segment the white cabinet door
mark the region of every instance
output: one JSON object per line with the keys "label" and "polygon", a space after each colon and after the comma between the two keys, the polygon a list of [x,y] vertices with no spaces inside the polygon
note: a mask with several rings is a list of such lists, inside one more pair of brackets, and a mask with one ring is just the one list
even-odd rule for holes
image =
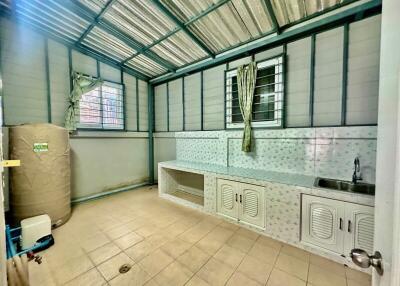
{"label": "white cabinet door", "polygon": [[237,220],[238,216],[238,194],[237,190],[238,186],[238,183],[233,181],[218,179],[217,182],[217,212],[220,214],[231,218]]}
{"label": "white cabinet door", "polygon": [[239,186],[240,190],[239,195],[239,201],[240,205],[239,210],[239,220],[244,223],[264,229],[265,227],[265,203],[264,194],[265,192],[264,187],[248,184],[240,183]]}
{"label": "white cabinet door", "polygon": [[364,250],[371,254],[373,253],[374,224],[374,208],[369,206],[365,206],[351,203],[346,203],[346,225],[345,229],[346,233],[345,242],[344,255],[349,256],[350,251],[354,248],[359,248]]}
{"label": "white cabinet door", "polygon": [[343,252],[344,222],[344,207],[343,202],[314,196],[303,195],[302,200],[302,241],[340,254]]}

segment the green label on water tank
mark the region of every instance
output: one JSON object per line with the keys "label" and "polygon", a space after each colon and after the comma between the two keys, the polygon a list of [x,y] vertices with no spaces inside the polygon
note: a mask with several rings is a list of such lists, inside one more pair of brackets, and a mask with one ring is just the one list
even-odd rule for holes
{"label": "green label on water tank", "polygon": [[48,143],[34,143],[33,147],[33,151],[37,153],[40,152],[47,152],[48,150]]}

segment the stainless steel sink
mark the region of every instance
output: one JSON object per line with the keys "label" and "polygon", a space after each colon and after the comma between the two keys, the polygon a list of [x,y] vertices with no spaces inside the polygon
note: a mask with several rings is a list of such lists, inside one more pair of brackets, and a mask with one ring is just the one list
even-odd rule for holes
{"label": "stainless steel sink", "polygon": [[375,185],[371,184],[363,183],[358,183],[358,182],[355,184],[349,181],[344,181],[332,179],[324,178],[317,178],[315,181],[314,186],[324,188],[338,190],[348,192],[364,194],[371,195],[375,195]]}

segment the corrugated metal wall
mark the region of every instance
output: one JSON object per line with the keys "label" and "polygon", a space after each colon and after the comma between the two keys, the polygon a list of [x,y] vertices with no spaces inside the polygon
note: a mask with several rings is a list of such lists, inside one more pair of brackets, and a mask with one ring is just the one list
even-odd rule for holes
{"label": "corrugated metal wall", "polygon": [[[8,20],[1,18],[1,42],[2,56],[1,61],[3,72],[4,109],[5,125],[40,122],[48,122],[48,110],[46,68],[46,39],[29,29],[12,23]],[[52,123],[63,126],[66,111],[68,104],[67,100],[70,89],[70,84],[68,48],[63,45],[52,40],[48,40],[49,83],[51,104],[51,117]],[[127,107],[126,123],[128,131],[137,131],[137,123],[136,100],[139,99],[139,125],[140,131],[148,131],[148,107],[147,103],[148,91],[148,83],[139,79],[139,89],[136,88],[136,78],[130,75],[124,74]],[[121,74],[120,70],[103,63],[99,64],[99,72],[97,68],[97,60],[73,50],[71,54],[72,58],[72,68],[79,72],[94,76],[100,75],[105,80],[121,83]]]}

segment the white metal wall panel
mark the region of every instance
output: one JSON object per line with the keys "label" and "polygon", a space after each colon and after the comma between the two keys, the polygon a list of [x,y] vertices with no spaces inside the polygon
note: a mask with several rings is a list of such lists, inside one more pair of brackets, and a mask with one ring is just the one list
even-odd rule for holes
{"label": "white metal wall panel", "polygon": [[225,76],[224,72],[227,65],[221,65],[219,66],[203,71],[203,89],[204,103],[203,101],[204,109],[203,119],[204,121],[204,129],[209,130],[224,129],[224,116],[225,118],[224,109],[224,97],[224,84]]}
{"label": "white metal wall panel", "polygon": [[347,103],[346,124],[377,124],[378,108],[379,76],[380,48],[380,40],[381,16],[377,15],[351,24],[349,28],[349,47],[348,70]]}
{"label": "white metal wall panel", "polygon": [[154,91],[155,117],[155,131],[168,131],[167,104],[167,86],[166,84],[162,84],[155,87]]}
{"label": "white metal wall panel", "polygon": [[111,81],[119,83],[121,82],[121,74],[120,70],[103,63],[100,63],[100,75],[102,79]]}
{"label": "white metal wall panel", "polygon": [[63,45],[51,40],[48,41],[49,63],[50,87],[51,104],[52,116],[52,123],[57,125],[64,126],[65,120],[65,113],[67,109],[68,105],[68,98],[70,91],[70,79],[69,66],[68,49]]}
{"label": "white metal wall panel", "polygon": [[310,37],[287,44],[287,70],[286,77],[287,75],[286,84],[287,82],[286,91],[286,122],[287,126],[292,127],[300,126],[304,127],[309,125],[310,87],[310,77],[311,55],[311,38]]}
{"label": "white metal wall panel", "polygon": [[148,83],[144,81],[140,80],[138,82],[139,89],[138,87],[139,103],[139,131],[148,131]]}
{"label": "white metal wall panel", "polygon": [[3,83],[4,109],[5,125],[38,122],[47,122],[47,94],[45,64],[45,53],[44,38],[38,34],[21,26],[17,26],[6,20],[2,20],[1,31],[1,61],[3,77]]}
{"label": "white metal wall panel", "polygon": [[185,82],[184,87],[185,87],[184,91],[185,109],[185,130],[201,130],[201,76],[200,72],[195,74],[191,75],[184,78]]}
{"label": "white metal wall panel", "polygon": [[314,126],[321,126],[340,125],[341,123],[342,74],[343,66],[343,27],[339,27],[316,35],[315,52],[314,104]]}
{"label": "white metal wall panel", "polygon": [[74,71],[82,73],[93,76],[97,76],[97,63],[96,59],[92,58],[81,53],[76,51],[72,51],[72,66]]}
{"label": "white metal wall panel", "polygon": [[229,69],[233,69],[239,67],[239,66],[247,64],[251,62],[251,56],[249,56],[247,57],[238,59],[234,61],[230,62],[229,61],[228,68]]}
{"label": "white metal wall panel", "polygon": [[169,82],[169,131],[183,131],[183,118],[182,89],[182,78]]}
{"label": "white metal wall panel", "polygon": [[127,130],[133,131],[137,130],[137,114],[136,93],[136,78],[126,73],[123,74],[125,86],[125,94],[126,98],[125,102],[126,106],[126,115],[125,113],[126,126]]}
{"label": "white metal wall panel", "polygon": [[273,57],[280,55],[283,53],[283,46],[280,46],[255,54],[254,59],[256,61],[258,61],[272,58]]}

